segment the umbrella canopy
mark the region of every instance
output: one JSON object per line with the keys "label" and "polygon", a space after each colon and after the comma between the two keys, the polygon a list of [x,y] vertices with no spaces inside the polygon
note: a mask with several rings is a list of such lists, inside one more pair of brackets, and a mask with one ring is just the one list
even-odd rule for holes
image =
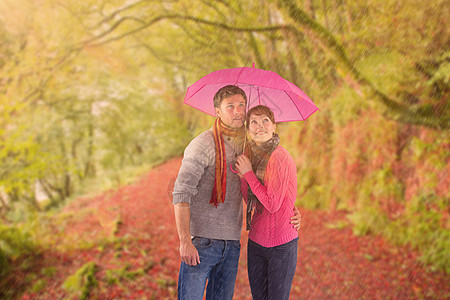
{"label": "umbrella canopy", "polygon": [[213,98],[216,92],[225,85],[236,85],[245,91],[248,99],[247,110],[257,105],[261,104],[270,108],[274,112],[275,122],[284,122],[304,120],[319,109],[299,87],[286,80],[276,73],[271,71],[247,67],[240,67],[238,68],[224,69],[213,72],[203,77],[188,88],[184,101],[184,103],[215,117],[215,112],[213,102]]}

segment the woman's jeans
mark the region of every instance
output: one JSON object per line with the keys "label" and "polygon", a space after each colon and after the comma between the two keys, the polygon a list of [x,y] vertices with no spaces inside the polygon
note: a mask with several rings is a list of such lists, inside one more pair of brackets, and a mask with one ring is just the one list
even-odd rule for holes
{"label": "woman's jeans", "polygon": [[208,279],[208,284],[206,290],[206,299],[232,299],[233,297],[235,283],[237,272],[240,253],[240,241],[228,240],[218,240],[198,237],[194,237],[192,241],[198,251],[201,263],[193,267],[182,262],[180,269],[178,285],[178,299],[184,299],[189,300],[202,299],[205,289],[206,280]]}
{"label": "woman's jeans", "polygon": [[264,247],[248,239],[248,273],[252,296],[254,300],[265,299],[289,299],[289,296],[297,262],[297,252],[298,238],[287,243],[273,247]]}

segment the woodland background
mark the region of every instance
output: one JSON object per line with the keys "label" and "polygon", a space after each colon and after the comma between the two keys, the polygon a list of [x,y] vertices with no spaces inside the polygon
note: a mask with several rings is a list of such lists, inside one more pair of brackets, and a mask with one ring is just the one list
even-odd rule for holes
{"label": "woodland background", "polygon": [[0,278],[7,278],[14,262],[31,251],[45,248],[45,221],[80,196],[122,186],[152,167],[172,157],[181,156],[185,147],[194,136],[212,125],[213,118],[182,104],[186,88],[201,77],[217,69],[250,66],[274,71],[300,87],[321,109],[304,122],[295,122],[278,126],[283,146],[292,154],[297,164],[299,184],[298,205],[309,209],[345,211],[349,216],[338,227],[351,227],[355,235],[380,235],[396,245],[407,245],[421,253],[421,261],[431,269],[450,273],[450,175],[449,98],[450,76],[450,6],[448,1],[394,0],[377,1],[321,0],[212,1],[190,0],[107,0],[0,0],[0,265]]}

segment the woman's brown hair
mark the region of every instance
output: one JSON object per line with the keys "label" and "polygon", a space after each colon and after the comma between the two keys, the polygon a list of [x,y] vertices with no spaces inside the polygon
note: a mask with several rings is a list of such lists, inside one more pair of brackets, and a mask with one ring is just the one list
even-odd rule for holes
{"label": "woman's brown hair", "polygon": [[265,115],[270,119],[273,124],[275,124],[275,120],[274,115],[271,109],[266,106],[262,105],[257,105],[249,110],[247,113],[246,121],[246,125],[247,129],[249,127],[249,123],[250,117],[252,114],[259,116],[261,115]]}

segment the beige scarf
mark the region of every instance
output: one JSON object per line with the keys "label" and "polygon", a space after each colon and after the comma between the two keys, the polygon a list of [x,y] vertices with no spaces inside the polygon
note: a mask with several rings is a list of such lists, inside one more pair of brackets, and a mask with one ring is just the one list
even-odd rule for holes
{"label": "beige scarf", "polygon": [[[279,136],[277,134],[273,134],[272,138],[266,142],[259,146],[258,147],[254,141],[250,141],[250,147],[247,148],[246,154],[249,158],[251,162],[253,171],[260,182],[264,185],[264,177],[268,161],[272,153],[276,148],[279,144],[280,140]],[[246,230],[250,230],[251,226],[252,211],[255,209],[255,212],[262,213],[262,205],[254,194],[249,185],[247,195],[248,202],[247,203]]]}

